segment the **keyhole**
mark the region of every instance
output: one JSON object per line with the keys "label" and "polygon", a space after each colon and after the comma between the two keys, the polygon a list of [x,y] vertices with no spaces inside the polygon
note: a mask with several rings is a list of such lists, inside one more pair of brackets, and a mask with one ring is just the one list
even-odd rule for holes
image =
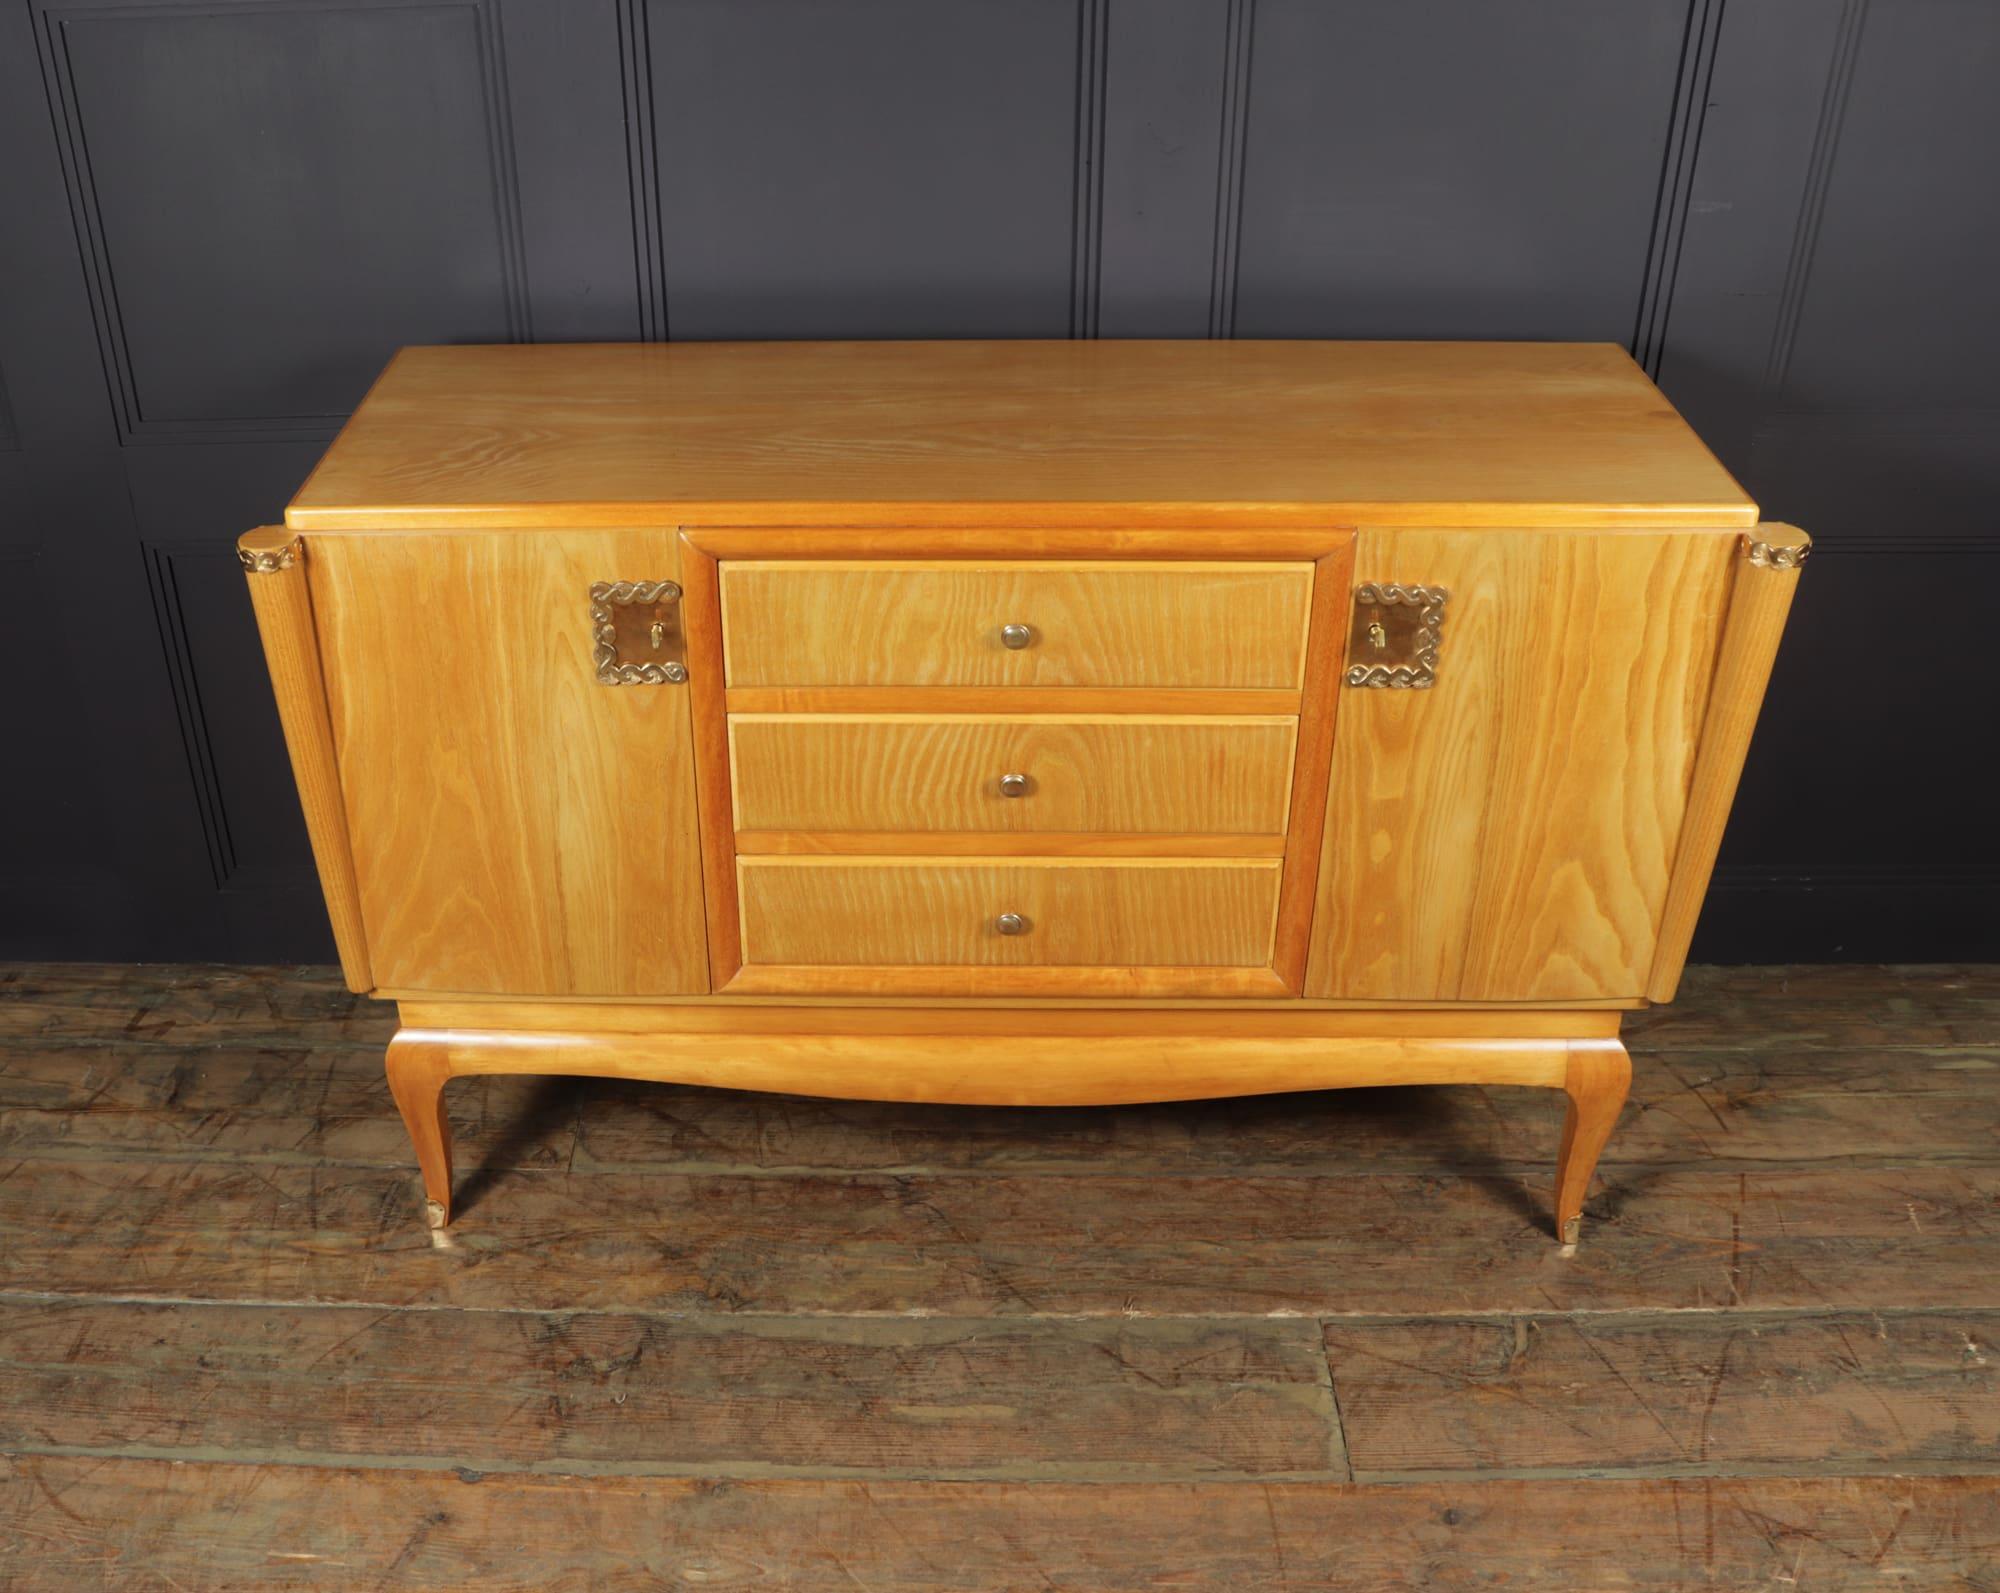
{"label": "keyhole", "polygon": [[665,626],[663,621],[656,620],[651,624],[649,633],[652,648],[657,651],[663,646],[665,633]]}
{"label": "keyhole", "polygon": [[1367,629],[1367,635],[1372,646],[1378,650],[1385,650],[1387,642],[1386,630],[1378,619],[1370,623]]}

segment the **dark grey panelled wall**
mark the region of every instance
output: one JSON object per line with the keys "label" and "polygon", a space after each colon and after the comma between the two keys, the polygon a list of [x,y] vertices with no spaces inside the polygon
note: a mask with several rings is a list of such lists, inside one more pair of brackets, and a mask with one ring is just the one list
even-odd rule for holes
{"label": "dark grey panelled wall", "polygon": [[1819,537],[1696,953],[1731,959],[2000,956],[2000,845],[1991,822],[2000,496],[2000,201],[2000,7],[1989,0],[150,0],[4,0],[0,38],[0,656],[9,766],[0,781],[0,956],[326,958],[332,950],[230,540],[275,515],[388,353],[402,342],[756,337],[1065,336],[1599,338],[1630,346],[1767,507]]}

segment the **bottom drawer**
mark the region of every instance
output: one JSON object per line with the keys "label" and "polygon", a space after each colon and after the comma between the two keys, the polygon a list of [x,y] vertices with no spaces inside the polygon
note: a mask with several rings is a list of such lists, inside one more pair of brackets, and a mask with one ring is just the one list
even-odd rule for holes
{"label": "bottom drawer", "polygon": [[879,966],[1086,966],[1265,967],[1271,960],[1282,860],[1041,860],[1023,862],[748,857],[738,859],[743,961],[747,964]]}

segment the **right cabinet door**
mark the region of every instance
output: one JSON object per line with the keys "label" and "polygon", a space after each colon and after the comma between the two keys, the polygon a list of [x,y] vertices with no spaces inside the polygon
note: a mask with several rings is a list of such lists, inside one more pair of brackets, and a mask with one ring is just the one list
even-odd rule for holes
{"label": "right cabinet door", "polygon": [[1442,1001],[1559,1001],[1641,997],[1653,958],[1709,694],[1740,531],[1363,530],[1357,538],[1354,580],[1447,589],[1435,683],[1427,689],[1341,687],[1306,993],[1307,997]]}

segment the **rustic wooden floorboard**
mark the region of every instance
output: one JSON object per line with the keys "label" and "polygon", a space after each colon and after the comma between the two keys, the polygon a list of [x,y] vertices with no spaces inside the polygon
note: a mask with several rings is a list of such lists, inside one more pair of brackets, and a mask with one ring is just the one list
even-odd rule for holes
{"label": "rustic wooden floorboard", "polygon": [[421,1227],[419,1181],[380,1073],[390,1014],[345,992],[332,970],[0,966],[0,1458],[0,1587],[1531,1588],[2000,1588],[2000,968],[1692,969],[1680,1004],[1632,1016],[1635,1086],[1572,1255],[1546,1232],[1559,1098],[1529,1089],[1373,1090],[1096,1111],[985,1111],[822,1101],[591,1080],[465,1079],[450,1085],[462,1215],[443,1236]]}
{"label": "rustic wooden floorboard", "polygon": [[[0,1040],[0,1155],[135,1155],[157,1160],[199,1158],[394,1167],[408,1165],[410,1142],[395,1112],[383,1113],[385,1086],[381,1044],[367,1048],[224,1044],[189,1047],[48,1044]],[[609,1081],[498,1076],[464,1078],[451,1083],[446,1097],[467,1165],[562,1168],[578,1151],[575,1121],[584,1093]]]}
{"label": "rustic wooden floorboard", "polygon": [[53,1449],[157,1455],[173,1451],[275,1462],[383,1461],[484,1470],[542,1468],[767,1475],[792,1470],[900,1475],[1134,1477],[1345,1475],[1318,1331],[1305,1319],[1121,1321],[787,1318],[754,1321],[590,1313],[383,1312],[376,1309],[0,1302],[0,1451]]}
{"label": "rustic wooden floorboard", "polygon": [[99,1041],[130,1045],[197,1046],[232,1039],[267,1037],[282,1045],[344,1043],[367,1047],[383,1046],[395,1028],[394,1009],[350,994],[335,968],[248,968],[217,965],[0,964],[0,1040],[53,1039],[65,1044]]}
{"label": "rustic wooden floorboard", "polygon": [[1327,1324],[1326,1341],[1355,1475],[1360,1480],[1493,1471],[1694,1472],[1794,1468],[2000,1473],[2000,1312],[1786,1313],[1728,1312],[1612,1317],[1584,1315]]}
{"label": "rustic wooden floorboard", "polygon": [[1978,1478],[1716,1478],[1548,1483],[1512,1480],[1360,1486],[1325,1483],[1178,1484],[576,1478],[25,1456],[0,1465],[0,1575],[13,1590],[253,1587],[261,1589],[478,1588],[491,1593],[631,1593],[663,1587],[738,1589],[869,1589],[892,1593],[990,1593],[1058,1588],[1120,1593],[1156,1588],[1417,1593],[1536,1588],[1673,1593],[1694,1587],[1816,1593],[1990,1589],[2000,1585],[2000,1495]]}
{"label": "rustic wooden floorboard", "polygon": [[1626,1171],[1587,1207],[1585,1244],[1568,1257],[1549,1239],[1546,1191],[1509,1176],[1167,1177],[1045,1175],[757,1177],[507,1172],[488,1184],[468,1173],[463,1213],[436,1239],[423,1230],[415,1175],[390,1169],[21,1157],[0,1165],[0,1292],[171,1300],[691,1312],[990,1315],[1233,1315],[1743,1308],[2000,1309],[2000,1166],[1752,1173]]}

